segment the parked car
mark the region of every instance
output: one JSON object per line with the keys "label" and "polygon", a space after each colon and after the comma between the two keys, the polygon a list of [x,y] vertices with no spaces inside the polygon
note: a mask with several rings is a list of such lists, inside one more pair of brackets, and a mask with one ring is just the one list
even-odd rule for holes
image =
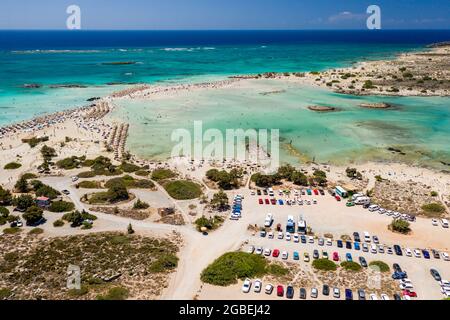
{"label": "parked car", "polygon": [[294,295],[294,288],[292,286],[288,286],[286,292],[286,297],[289,299],[293,299]]}
{"label": "parked car", "polygon": [[379,238],[378,237],[374,235],[372,238],[374,243],[377,244],[379,244]]}
{"label": "parked car", "polygon": [[255,249],[255,247],[253,246],[249,246],[247,250],[247,253],[251,253],[250,254],[254,253]]}
{"label": "parked car", "polygon": [[369,248],[367,244],[365,243],[363,243],[362,246],[362,251],[364,252],[368,252],[369,250]]}
{"label": "parked car", "polygon": [[363,289],[359,289],[358,292],[358,299],[361,300],[366,300],[366,298],[365,291]]}
{"label": "parked car", "polygon": [[342,248],[343,247],[343,243],[342,240],[337,240],[337,247]]}
{"label": "parked car", "polygon": [[294,243],[298,243],[299,241],[299,236],[296,232],[293,236],[293,239]]}
{"label": "parked car", "polygon": [[312,298],[316,299],[318,296],[318,289],[316,288],[312,288],[311,291],[311,295],[310,293],[311,298]]}
{"label": "parked car", "polygon": [[340,298],[340,289],[336,287],[334,287],[333,292],[333,293],[334,298],[338,298],[336,299]]}
{"label": "parked car", "polygon": [[399,264],[395,263],[393,265],[393,269],[397,272],[402,272],[402,270]]}
{"label": "parked car", "polygon": [[381,300],[387,301],[385,300],[390,300],[389,296],[385,294],[381,294]]}
{"label": "parked car", "polygon": [[242,292],[247,293],[250,291],[252,284],[252,282],[247,277],[244,282],[242,288]]}
{"label": "parked car", "polygon": [[347,262],[353,262],[352,255],[350,253],[346,253],[346,258]]}
{"label": "parked car", "polygon": [[333,252],[333,261],[339,261],[339,256],[338,252]]}
{"label": "parked car", "polygon": [[450,258],[448,254],[449,253],[443,252],[441,253],[443,260],[448,261],[450,260]]}
{"label": "parked car", "polygon": [[272,250],[268,248],[267,247],[264,251],[264,255],[266,256],[270,256],[271,254],[271,252]]}
{"label": "parked car", "polygon": [[272,256],[276,258],[279,257],[280,253],[281,252],[277,249],[273,250]]}
{"label": "parked car", "polygon": [[435,259],[440,259],[440,255],[438,251],[434,249],[432,249],[432,254]]}
{"label": "parked car", "polygon": [[405,248],[405,255],[409,257],[412,257],[412,253],[411,249],[407,248]]}
{"label": "parked car", "polygon": [[356,250],[360,250],[360,243],[358,242],[354,242],[354,249]]}
{"label": "parked car", "polygon": [[323,238],[319,238],[318,240],[318,244],[319,246],[323,246],[324,244],[324,239]]}
{"label": "parked car", "polygon": [[254,292],[256,293],[260,293],[262,289],[262,284],[261,280],[257,279],[256,281],[255,279],[254,286]]}
{"label": "parked car", "polygon": [[305,288],[301,288],[300,291],[300,299],[304,299],[302,300],[306,299],[307,295],[306,290]]}
{"label": "parked car", "polygon": [[401,247],[398,245],[394,245],[394,250],[396,254],[396,255],[401,256],[403,255]]}
{"label": "parked car", "polygon": [[368,267],[368,266],[367,262],[365,258],[361,256],[360,258],[359,256],[359,261],[361,266],[364,267]]}
{"label": "parked car", "polygon": [[417,258],[421,258],[421,253],[419,249],[414,249],[414,256]]}
{"label": "parked car", "polygon": [[423,257],[426,259],[430,259],[430,255],[428,251],[426,250],[422,250]]}
{"label": "parked car", "polygon": [[283,297],[284,295],[284,287],[282,285],[278,285],[277,288],[277,296],[279,297]]}
{"label": "parked car", "polygon": [[306,244],[307,240],[306,236],[304,235],[303,235],[299,238],[301,239],[301,243]]}
{"label": "parked car", "polygon": [[401,300],[401,296],[398,294],[396,293],[393,295],[394,299],[394,300],[399,301]]}
{"label": "parked car", "polygon": [[322,294],[326,296],[329,296],[329,286],[325,284],[324,283],[322,290]]}
{"label": "parked car", "polygon": [[432,268],[431,270],[430,268],[430,272],[433,277],[436,281],[441,281],[442,279],[438,271],[437,270]]}
{"label": "parked car", "polygon": [[267,284],[265,288],[265,293],[269,295],[271,295],[273,291],[274,288],[272,284]]}
{"label": "parked car", "polygon": [[304,262],[309,262],[310,260],[309,254],[305,252],[304,255]]}
{"label": "parked car", "polygon": [[263,253],[263,248],[261,247],[257,247],[255,251],[255,254],[262,255]]}
{"label": "parked car", "polygon": [[352,249],[352,243],[348,241],[346,241],[346,248],[348,249]]}
{"label": "parked car", "polygon": [[373,293],[369,295],[371,301],[372,300],[378,300],[378,298],[376,294]]}
{"label": "parked car", "polygon": [[294,251],[293,254],[293,259],[295,260],[299,260],[300,258],[299,253],[296,251]]}
{"label": "parked car", "polygon": [[353,293],[351,289],[345,289],[345,299],[348,300],[353,300]]}
{"label": "parked car", "polygon": [[288,252],[287,251],[283,251],[282,255],[282,259],[285,260],[289,259],[288,258]]}

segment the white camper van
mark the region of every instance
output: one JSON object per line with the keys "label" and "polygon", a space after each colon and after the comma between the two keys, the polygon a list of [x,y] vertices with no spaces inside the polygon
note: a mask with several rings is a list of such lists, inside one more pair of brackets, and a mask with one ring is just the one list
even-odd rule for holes
{"label": "white camper van", "polygon": [[265,227],[270,227],[272,224],[274,220],[273,217],[274,216],[270,213],[269,213],[266,215],[265,222]]}
{"label": "white camper van", "polygon": [[356,198],[354,201],[355,204],[358,205],[367,205],[371,203],[371,199],[368,197],[363,196]]}

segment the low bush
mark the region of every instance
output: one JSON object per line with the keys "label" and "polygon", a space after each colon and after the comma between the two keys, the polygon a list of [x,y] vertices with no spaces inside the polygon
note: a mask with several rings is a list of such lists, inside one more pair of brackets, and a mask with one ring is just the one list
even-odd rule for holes
{"label": "low bush", "polygon": [[109,289],[107,293],[105,295],[101,295],[97,296],[97,300],[125,300],[128,298],[129,292],[126,288],[120,287],[114,287],[110,289]]}
{"label": "low bush", "polygon": [[77,184],[77,188],[88,189],[102,189],[101,182],[97,181],[83,181]]}
{"label": "low bush", "polygon": [[22,229],[17,227],[14,227],[10,228],[5,228],[3,231],[4,234],[16,234],[22,231]]}
{"label": "low bush", "polygon": [[20,168],[22,165],[19,163],[15,162],[11,162],[7,164],[4,167],[5,170],[14,170]]}
{"label": "low bush", "polygon": [[97,174],[93,171],[84,171],[86,172],[82,172],[78,174],[78,177],[81,178],[92,178],[96,176]]}
{"label": "low bush", "polygon": [[157,169],[153,171],[152,174],[151,178],[156,181],[160,181],[173,178],[176,177],[176,173],[168,169]]}
{"label": "low bush", "polygon": [[184,180],[179,180],[175,181],[171,181],[165,184],[164,187],[171,197],[177,200],[186,200],[199,198],[202,194],[202,190],[200,185],[196,183],[190,181]]}
{"label": "low bush", "polygon": [[74,210],[75,206],[72,202],[60,201],[54,201],[56,202],[52,202],[48,210],[55,213],[68,212]]}
{"label": "low bush", "polygon": [[289,269],[286,268],[281,265],[273,263],[274,264],[270,264],[267,268],[267,273],[273,276],[278,277],[285,276],[289,274]]}
{"label": "low bush", "polygon": [[352,262],[346,261],[341,263],[341,267],[345,269],[345,270],[356,271],[360,271],[362,269],[361,265],[355,262]]}
{"label": "low bush", "polygon": [[41,228],[34,228],[27,233],[30,235],[38,235],[44,233],[44,230]]}
{"label": "low bush", "polygon": [[315,269],[325,271],[336,271],[337,267],[337,265],[332,261],[328,259],[318,259],[313,261],[312,265]]}
{"label": "low bush", "polygon": [[141,167],[136,165],[125,162],[123,162],[120,167],[120,168],[123,172],[130,173],[135,172],[141,169]]}
{"label": "low bush", "polygon": [[432,216],[438,216],[445,212],[445,208],[442,204],[438,203],[429,203],[431,204],[426,204],[421,207],[425,214]]}
{"label": "low bush", "polygon": [[219,286],[226,286],[234,284],[240,279],[262,277],[267,273],[266,266],[267,268],[267,260],[263,257],[259,255],[256,255],[243,252],[231,252],[223,255],[217,259],[204,270],[201,274],[201,280],[206,283]]}
{"label": "low bush", "polygon": [[400,219],[394,219],[390,225],[389,224],[389,229],[393,231],[398,232],[403,234],[407,234],[411,231],[410,224],[410,223],[404,220]]}
{"label": "low bush", "polygon": [[144,202],[139,199],[134,203],[133,208],[134,209],[138,210],[145,209],[146,209],[150,207],[150,205],[145,202]]}
{"label": "low bush", "polygon": [[65,224],[63,220],[59,219],[53,222],[53,224],[54,227],[61,227],[65,225],[63,224]]}
{"label": "low bush", "polygon": [[373,261],[369,263],[369,267],[370,266],[381,272],[389,272],[390,270],[389,265],[382,261]]}
{"label": "low bush", "polygon": [[178,258],[176,255],[167,253],[167,254],[162,255],[154,262],[150,265],[149,270],[150,272],[155,273],[162,273],[168,271],[170,271],[176,268],[178,264]]}

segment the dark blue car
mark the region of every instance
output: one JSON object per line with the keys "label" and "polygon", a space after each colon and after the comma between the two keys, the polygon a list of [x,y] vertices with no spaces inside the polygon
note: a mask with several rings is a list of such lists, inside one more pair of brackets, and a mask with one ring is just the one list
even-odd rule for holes
{"label": "dark blue car", "polygon": [[345,292],[345,296],[346,300],[353,300],[353,294],[351,289],[346,289]]}
{"label": "dark blue car", "polygon": [[337,246],[340,248],[344,247],[343,246],[343,242],[341,240],[337,240]]}
{"label": "dark blue car", "polygon": [[306,236],[302,235],[301,238],[301,243],[305,244],[307,241]]}
{"label": "dark blue car", "polygon": [[289,299],[293,299],[294,295],[294,288],[292,286],[288,286],[287,289],[286,293],[286,297]]}
{"label": "dark blue car", "polygon": [[430,255],[428,251],[426,250],[422,250],[423,255],[425,259],[430,259]]}

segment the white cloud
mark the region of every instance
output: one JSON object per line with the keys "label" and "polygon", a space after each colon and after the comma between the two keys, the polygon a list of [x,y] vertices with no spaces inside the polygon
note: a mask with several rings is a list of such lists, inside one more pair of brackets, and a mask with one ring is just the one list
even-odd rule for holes
{"label": "white cloud", "polygon": [[362,14],[354,13],[348,11],[344,11],[337,14],[333,15],[328,18],[329,23],[336,23],[352,21],[361,21],[366,19],[367,15],[366,14]]}

